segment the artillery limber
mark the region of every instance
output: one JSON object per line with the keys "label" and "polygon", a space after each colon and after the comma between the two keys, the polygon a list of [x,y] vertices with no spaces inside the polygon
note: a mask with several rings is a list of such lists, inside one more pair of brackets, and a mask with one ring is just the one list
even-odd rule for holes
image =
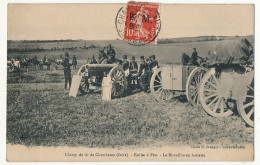
{"label": "artillery limber", "polygon": [[214,48],[205,67],[183,66],[179,65],[173,66],[164,66],[155,71],[151,79],[150,86],[151,92],[153,96],[157,101],[170,100],[172,99],[175,91],[186,91],[187,100],[193,105],[201,105],[208,114],[215,117],[223,117],[232,115],[236,108],[241,116],[248,125],[253,126],[254,124],[254,76],[252,48],[247,40],[243,40],[238,42],[231,42],[229,49],[225,46],[229,42],[222,42]]}
{"label": "artillery limber", "polygon": [[79,90],[81,94],[85,94],[93,92],[95,90],[101,90],[102,85],[102,81],[104,77],[110,77],[111,79],[112,86],[111,93],[111,97],[122,97],[127,87],[127,83],[125,73],[123,69],[120,65],[116,64],[86,64],[82,66],[81,66],[77,73],[77,75],[82,77],[79,88]]}
{"label": "artillery limber", "polygon": [[202,78],[208,69],[203,67],[189,66],[175,65],[173,66],[164,66],[158,69],[153,73],[150,84],[150,88],[152,96],[154,97],[156,101],[168,101],[172,99],[176,91],[185,92],[186,90],[186,95],[187,99],[192,105],[196,105],[199,104],[198,89],[198,85],[199,85]]}

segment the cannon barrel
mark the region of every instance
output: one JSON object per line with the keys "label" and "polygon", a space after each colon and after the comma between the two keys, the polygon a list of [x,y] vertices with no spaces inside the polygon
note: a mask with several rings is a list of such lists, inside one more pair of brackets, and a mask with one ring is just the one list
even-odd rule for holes
{"label": "cannon barrel", "polygon": [[105,71],[109,71],[114,67],[119,65],[117,64],[86,64],[82,66],[81,66],[79,70],[78,71],[77,75],[79,75],[84,72],[87,72],[88,74],[88,76],[97,75],[100,73],[107,72]]}

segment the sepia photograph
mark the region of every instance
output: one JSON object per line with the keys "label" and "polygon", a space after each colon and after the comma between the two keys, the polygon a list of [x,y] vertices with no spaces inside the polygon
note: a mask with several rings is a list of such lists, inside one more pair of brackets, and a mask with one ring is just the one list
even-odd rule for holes
{"label": "sepia photograph", "polygon": [[255,4],[170,4],[132,1],[127,3],[65,4],[9,3],[7,7],[7,34],[6,129],[6,160],[10,162],[65,161],[86,161],[90,162],[103,161],[123,162],[134,161],[254,161],[254,118],[255,42]]}

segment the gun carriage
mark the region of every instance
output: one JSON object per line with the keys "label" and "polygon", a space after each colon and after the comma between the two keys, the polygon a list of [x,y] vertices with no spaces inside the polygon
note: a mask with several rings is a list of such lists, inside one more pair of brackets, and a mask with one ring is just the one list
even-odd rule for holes
{"label": "gun carriage", "polygon": [[103,77],[110,77],[111,79],[112,84],[111,97],[115,98],[116,97],[122,97],[127,87],[127,83],[125,73],[122,67],[118,64],[86,64],[82,66],[81,66],[77,74],[78,76],[82,76],[81,82],[79,87],[79,91],[83,94],[91,93],[95,90],[101,90]]}

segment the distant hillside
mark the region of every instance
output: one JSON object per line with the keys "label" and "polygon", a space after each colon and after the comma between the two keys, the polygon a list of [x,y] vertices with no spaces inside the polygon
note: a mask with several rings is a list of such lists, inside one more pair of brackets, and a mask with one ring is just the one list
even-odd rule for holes
{"label": "distant hillside", "polygon": [[249,36],[206,36],[190,37],[174,38],[166,38],[158,39],[157,42],[159,44],[177,43],[193,42],[210,41],[215,41],[228,40],[237,38],[241,38],[245,37],[248,38],[252,38],[253,36],[251,35]]}

